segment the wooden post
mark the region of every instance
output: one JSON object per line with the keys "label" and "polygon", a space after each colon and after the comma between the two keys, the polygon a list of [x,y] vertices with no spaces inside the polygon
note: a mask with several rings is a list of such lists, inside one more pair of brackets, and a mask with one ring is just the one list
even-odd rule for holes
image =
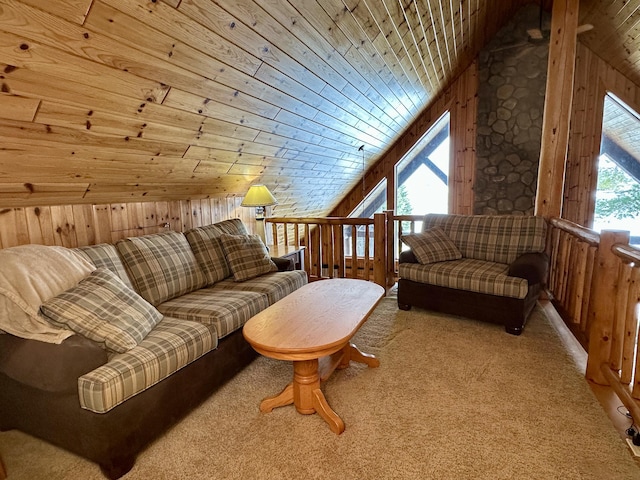
{"label": "wooden post", "polygon": [[383,213],[376,213],[374,216],[374,282],[383,287],[387,292],[387,285],[386,274],[387,270],[386,257],[386,215]]}
{"label": "wooden post", "polygon": [[554,0],[552,11],[551,32],[542,133],[539,170],[536,197],[535,213],[546,218],[561,216],[563,191],[570,125],[576,52],[576,40],[578,20],[579,0]]}
{"label": "wooden post", "polygon": [[615,244],[628,244],[630,235],[628,231],[610,231],[606,230],[601,232],[599,245],[594,270],[589,309],[589,339],[586,378],[598,384],[608,385],[608,381],[601,369],[601,364],[605,363],[608,367],[611,351],[611,343],[614,325],[614,316],[618,275],[617,265],[619,261],[610,248]]}
{"label": "wooden post", "polygon": [[387,260],[386,264],[387,272],[387,287],[391,287],[394,285],[396,276],[395,267],[395,251],[394,247],[395,243],[394,214],[394,210],[385,210],[384,213],[386,217],[386,256]]}

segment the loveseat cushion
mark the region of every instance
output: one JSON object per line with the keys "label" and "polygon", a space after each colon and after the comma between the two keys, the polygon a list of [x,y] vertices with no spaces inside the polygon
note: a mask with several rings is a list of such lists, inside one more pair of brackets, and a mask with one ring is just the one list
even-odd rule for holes
{"label": "loveseat cushion", "polygon": [[278,271],[277,265],[271,260],[268,249],[258,235],[235,235],[223,234],[220,237],[234,280],[239,282],[254,278],[267,273]]}
{"label": "loveseat cushion", "polygon": [[98,413],[105,413],[131,397],[152,386],[217,347],[217,336],[214,328],[200,323],[164,317],[139,345],[125,353],[116,354],[110,358],[109,362],[82,376],[78,380],[79,397],[82,408]]}
{"label": "loveseat cushion", "polygon": [[206,279],[194,255],[184,234],[176,232],[163,233],[130,238],[119,240],[116,244],[128,274],[137,292],[151,304],[156,306],[165,301],[196,290],[206,285]]}
{"label": "loveseat cushion", "polygon": [[168,301],[158,305],[158,310],[167,316],[182,319],[196,321],[214,327],[219,339],[220,339],[240,328],[252,317],[269,306],[269,301],[267,295],[255,292],[226,290],[218,289],[214,286],[202,289]]}
{"label": "loveseat cushion", "polygon": [[505,264],[509,264],[523,253],[544,252],[546,242],[546,220],[539,216],[497,215],[464,215],[442,214],[429,214],[424,217],[423,226],[423,232],[435,226],[440,227],[455,244],[465,258],[492,261]]}
{"label": "loveseat cushion", "polygon": [[102,244],[78,247],[73,250],[92,263],[96,267],[102,267],[107,268],[118,275],[119,278],[130,288],[134,288],[127,274],[124,266],[116,248],[114,244]]}
{"label": "loveseat cushion", "polygon": [[434,227],[421,233],[405,235],[401,236],[401,240],[410,247],[419,263],[424,264],[461,259],[462,255],[454,243],[445,233],[440,227]]}
{"label": "loveseat cushion", "polygon": [[116,274],[105,268],[98,268],[75,286],[44,302],[40,308],[42,313],[54,322],[65,326],[77,333],[97,342],[104,342],[106,348],[115,352],[126,352],[139,344],[162,318],[162,314],[133,290],[125,285]]}
{"label": "loveseat cushion", "polygon": [[248,280],[241,282],[236,282],[232,279],[227,279],[216,284],[213,288],[215,290],[226,290],[256,292],[267,296],[270,305],[283,298],[304,285],[308,282],[307,273],[301,270],[295,270],[291,271],[283,271],[270,273]]}
{"label": "loveseat cushion", "polygon": [[399,277],[416,282],[493,295],[520,298],[525,298],[528,291],[528,281],[524,279],[507,275],[509,266],[504,264],[473,259],[464,259],[429,264],[425,265],[412,263],[404,263],[399,265]]}

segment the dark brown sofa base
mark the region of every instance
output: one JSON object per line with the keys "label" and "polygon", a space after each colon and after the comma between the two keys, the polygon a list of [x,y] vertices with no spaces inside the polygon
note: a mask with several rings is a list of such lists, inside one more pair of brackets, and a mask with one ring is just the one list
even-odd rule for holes
{"label": "dark brown sofa base", "polygon": [[514,335],[521,335],[526,321],[536,303],[541,290],[540,284],[530,286],[527,297],[520,299],[478,293],[415,282],[405,279],[400,279],[398,283],[398,307],[403,310],[408,310],[413,306],[435,311],[504,325],[506,331]]}
{"label": "dark brown sofa base", "polygon": [[256,358],[257,354],[244,339],[240,329],[221,340],[217,348],[150,388],[104,414],[93,413],[80,407],[77,392],[50,392],[27,386],[0,373],[0,430],[17,429],[70,451],[97,463],[108,478],[117,479],[131,469],[139,452],[199,405],[215,391]]}

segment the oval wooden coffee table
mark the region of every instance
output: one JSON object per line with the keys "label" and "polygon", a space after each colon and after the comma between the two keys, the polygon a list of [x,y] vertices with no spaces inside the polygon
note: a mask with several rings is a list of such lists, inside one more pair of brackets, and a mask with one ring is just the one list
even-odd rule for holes
{"label": "oval wooden coffee table", "polygon": [[379,360],[372,355],[361,352],[350,340],[373,311],[386,291],[375,283],[354,279],[330,279],[307,284],[250,319],[243,328],[244,337],[258,353],[268,357],[293,362],[293,381],[278,395],[264,399],[260,405],[261,412],[271,412],[275,407],[294,404],[298,412],[304,414],[318,413],[328,424],[331,430],[337,434],[344,432],[344,422],[329,406],[320,388],[321,381],[326,380],[336,368],[346,368],[352,360],[373,367],[379,367]]}

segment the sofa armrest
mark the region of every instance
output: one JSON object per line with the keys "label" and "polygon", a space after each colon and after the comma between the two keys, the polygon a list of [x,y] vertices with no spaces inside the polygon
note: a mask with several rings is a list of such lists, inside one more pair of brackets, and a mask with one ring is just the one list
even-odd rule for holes
{"label": "sofa armrest", "polygon": [[412,250],[409,249],[401,252],[399,258],[399,263],[419,263]]}
{"label": "sofa armrest", "polygon": [[53,392],[68,392],[77,391],[78,385],[78,378],[84,374],[108,362],[107,353],[99,344],[79,335],[73,335],[64,340],[61,344],[55,344],[21,338],[8,334],[0,334],[0,373],[21,383],[38,389]]}
{"label": "sofa armrest", "polygon": [[278,257],[271,257],[271,260],[275,263],[278,268],[278,271],[282,272],[283,271],[291,271],[295,269],[295,263],[292,258]]}
{"label": "sofa armrest", "polygon": [[522,255],[509,265],[508,275],[526,279],[530,285],[541,283],[546,283],[547,279],[549,259],[547,253],[527,253]]}

